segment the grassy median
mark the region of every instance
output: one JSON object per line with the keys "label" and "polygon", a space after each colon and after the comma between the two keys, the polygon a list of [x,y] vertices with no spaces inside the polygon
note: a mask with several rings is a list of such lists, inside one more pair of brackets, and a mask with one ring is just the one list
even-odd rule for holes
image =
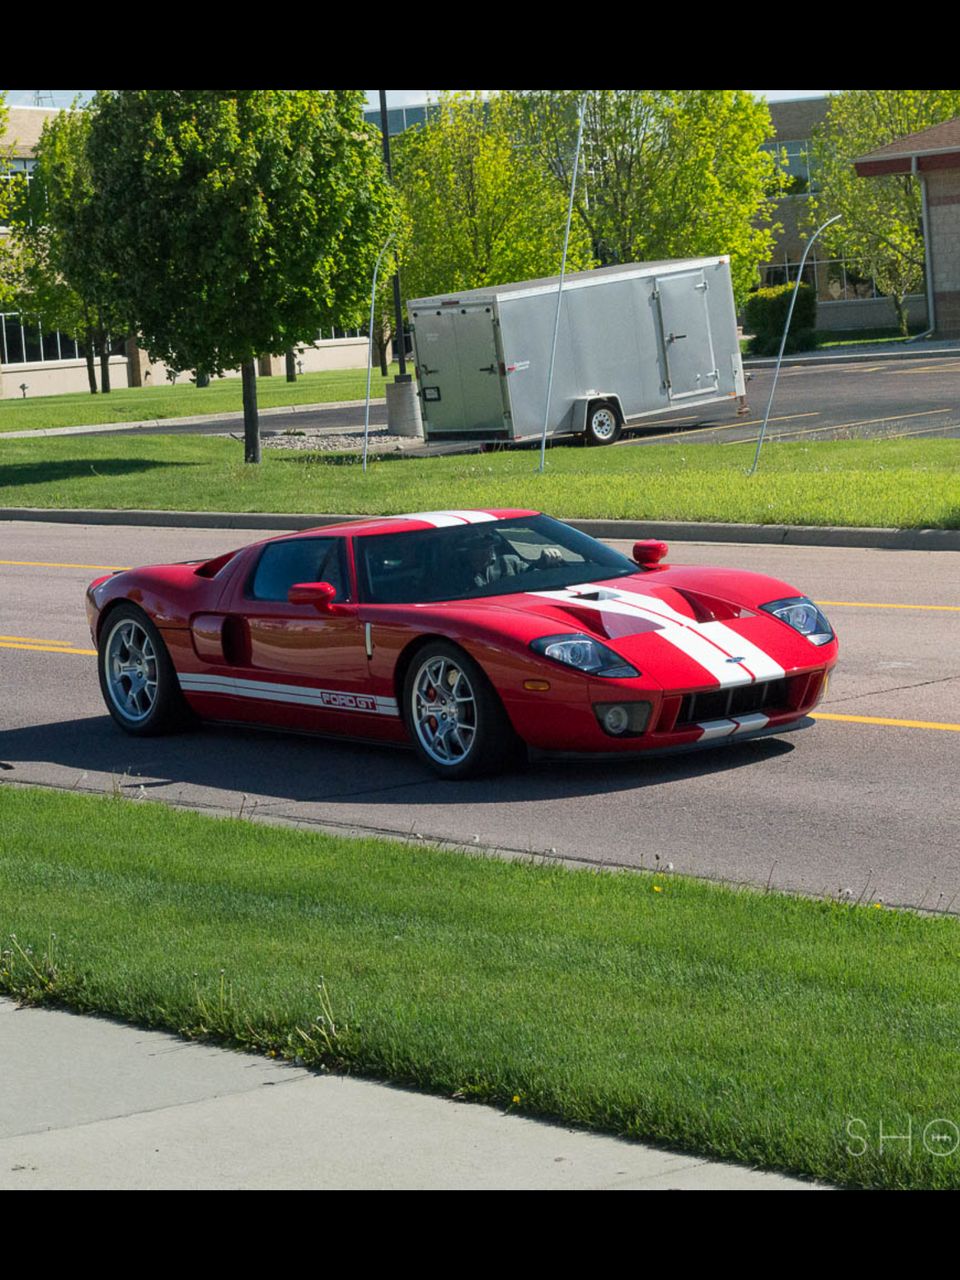
{"label": "grassy median", "polygon": [[[129,422],[242,411],[242,391],[240,377],[214,379],[207,388],[199,389],[184,376],[179,383],[140,388],[118,388],[107,395],[84,392],[42,397],[12,393],[0,401],[0,433],[15,431],[120,422]],[[358,400],[366,397],[366,372],[366,368],[304,373],[291,385],[282,374],[257,379],[259,408]],[[371,382],[371,395],[375,398],[384,396],[385,379],[374,369]]]}
{"label": "grassy median", "polygon": [[960,921],[723,887],[669,875],[599,873],[479,858],[435,848],[326,836],[170,810],[148,803],[0,786],[0,990],[293,1058],[318,1068],[352,1071],[704,1153],[870,1187],[960,1187],[960,1155],[943,1142],[960,1118],[957,984],[960,968]]}
{"label": "grassy median", "polygon": [[0,441],[0,506],[63,508],[129,508],[324,513],[392,513],[440,508],[500,506],[532,507],[560,516],[821,525],[960,528],[960,440],[896,440],[789,443],[767,442],[757,476],[745,474],[753,458],[753,445],[640,447],[604,449],[564,446],[548,450],[546,474],[537,473],[538,454],[529,450],[418,459],[395,457],[373,462],[364,476],[357,457],[265,450],[262,466],[245,466],[240,443],[230,439],[189,436],[147,437],[104,436]]}

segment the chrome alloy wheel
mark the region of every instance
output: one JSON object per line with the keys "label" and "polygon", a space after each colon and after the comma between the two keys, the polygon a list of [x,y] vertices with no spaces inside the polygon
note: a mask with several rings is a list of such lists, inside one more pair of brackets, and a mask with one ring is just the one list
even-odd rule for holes
{"label": "chrome alloy wheel", "polygon": [[155,646],[145,629],[136,622],[127,619],[118,623],[109,634],[105,647],[103,661],[107,688],[113,702],[123,719],[135,723],[144,722],[154,708],[158,691],[158,662]]}
{"label": "chrome alloy wheel", "polygon": [[411,698],[412,721],[419,742],[429,757],[439,765],[456,765],[466,760],[473,748],[478,728],[478,716],[476,695],[462,667],[448,656],[436,655],[423,662],[414,679]]}

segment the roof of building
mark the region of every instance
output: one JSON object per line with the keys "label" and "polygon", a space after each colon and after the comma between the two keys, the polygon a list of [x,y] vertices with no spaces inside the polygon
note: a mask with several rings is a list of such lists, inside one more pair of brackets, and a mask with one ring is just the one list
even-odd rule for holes
{"label": "roof of building", "polygon": [[858,175],[865,177],[908,172],[912,169],[914,157],[917,161],[917,168],[922,171],[934,169],[960,167],[960,116],[942,123],[913,133],[889,143],[857,159],[855,165]]}
{"label": "roof of building", "polygon": [[57,116],[65,108],[26,106],[9,106],[8,111],[8,121],[4,137],[0,140],[11,150],[14,157],[24,158],[33,156],[44,125],[49,120]]}

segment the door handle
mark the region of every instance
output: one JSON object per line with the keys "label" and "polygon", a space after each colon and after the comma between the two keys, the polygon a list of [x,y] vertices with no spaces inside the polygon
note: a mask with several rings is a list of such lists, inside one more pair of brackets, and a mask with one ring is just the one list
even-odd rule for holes
{"label": "door handle", "polygon": [[679,334],[671,332],[668,336],[668,341],[671,342],[686,338],[688,336],[685,334]]}
{"label": "door handle", "polygon": [[498,373],[498,366],[494,364],[489,365],[491,366],[482,367],[477,371],[492,373]]}

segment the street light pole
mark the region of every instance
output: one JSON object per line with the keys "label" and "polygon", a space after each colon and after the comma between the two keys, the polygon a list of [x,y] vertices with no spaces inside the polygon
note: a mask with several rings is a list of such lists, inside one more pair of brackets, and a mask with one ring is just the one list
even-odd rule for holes
{"label": "street light pole", "polygon": [[[397,353],[399,373],[385,386],[388,430],[391,435],[423,438],[423,429],[418,390],[407,370],[399,266],[397,266],[393,278],[394,315],[394,347]],[[392,182],[386,91],[381,89],[379,93],[383,154],[388,180]]]}
{"label": "street light pole", "polygon": [[[398,350],[399,372],[393,381],[401,383],[409,382],[411,377],[406,371],[405,347],[399,267],[397,266],[393,279],[393,288],[395,319],[395,331]],[[388,179],[392,184],[392,172],[390,154],[389,131],[387,119],[386,93],[382,88],[379,92],[382,139],[384,159]]]}
{"label": "street light pole", "polygon": [[763,443],[772,405],[791,320],[802,277],[802,273],[808,253],[814,242],[825,228],[840,219],[842,215],[836,215],[822,224],[810,238],[805,247],[799,267],[796,285],[792,295],[785,324],[770,394],[764,418],[758,438],[754,461],[747,475],[755,474],[758,465],[761,447]]}

